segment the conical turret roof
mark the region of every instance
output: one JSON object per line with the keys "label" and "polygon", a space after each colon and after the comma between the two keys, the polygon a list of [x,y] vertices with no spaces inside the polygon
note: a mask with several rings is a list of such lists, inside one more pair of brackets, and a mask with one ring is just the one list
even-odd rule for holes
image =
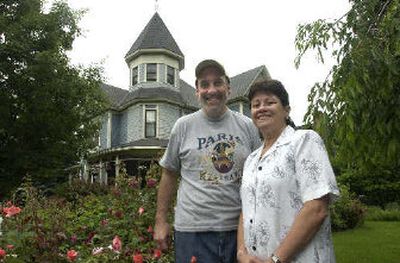
{"label": "conical turret roof", "polygon": [[136,56],[139,52],[137,51],[152,49],[164,49],[170,51],[179,57],[183,58],[184,56],[168,29],[161,18],[157,12],[156,12],[145,27],[126,55],[125,58],[127,61]]}

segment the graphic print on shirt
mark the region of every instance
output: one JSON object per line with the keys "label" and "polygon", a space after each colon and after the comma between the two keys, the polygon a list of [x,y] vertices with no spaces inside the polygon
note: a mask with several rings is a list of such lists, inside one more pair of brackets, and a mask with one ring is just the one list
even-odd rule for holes
{"label": "graphic print on shirt", "polygon": [[200,180],[214,184],[219,184],[223,181],[233,181],[235,182],[241,179],[241,171],[233,168],[238,165],[235,156],[236,148],[243,144],[242,140],[237,136],[232,135],[230,134],[220,133],[214,136],[202,137],[197,137],[198,145],[197,150],[201,151],[200,155],[202,159],[200,159],[202,170],[200,173]]}

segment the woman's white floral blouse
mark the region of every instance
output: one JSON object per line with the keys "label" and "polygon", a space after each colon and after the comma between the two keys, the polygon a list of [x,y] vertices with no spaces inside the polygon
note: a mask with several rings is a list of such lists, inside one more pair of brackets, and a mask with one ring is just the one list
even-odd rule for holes
{"label": "woman's white floral blouse", "polygon": [[[305,202],[316,199],[328,194],[332,202],[339,194],[335,178],[323,141],[316,132],[309,130],[295,130],[288,125],[273,145],[260,160],[262,147],[252,153],[245,162],[241,190],[245,244],[249,253],[266,260],[276,249],[291,227],[297,214],[303,206]],[[304,263],[319,262],[324,263],[335,262],[330,225],[330,218],[327,217],[320,229],[308,245],[294,258],[292,262]]]}

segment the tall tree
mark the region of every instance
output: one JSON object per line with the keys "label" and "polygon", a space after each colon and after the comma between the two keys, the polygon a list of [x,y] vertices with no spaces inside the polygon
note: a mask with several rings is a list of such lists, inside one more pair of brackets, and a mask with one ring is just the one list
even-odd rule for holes
{"label": "tall tree", "polygon": [[64,1],[55,2],[49,10],[45,12],[42,0],[2,0],[0,4],[0,178],[2,186],[0,192],[4,191],[4,185],[10,182],[18,183],[22,177],[29,173],[32,177],[53,176],[62,172],[64,168],[74,164],[90,148],[98,128],[96,117],[100,115],[104,108],[105,100],[100,90],[101,70],[96,67],[84,68],[70,65],[66,52],[71,49],[74,39],[81,33],[77,23],[83,12],[72,10]]}
{"label": "tall tree", "polygon": [[366,202],[381,204],[392,201],[400,201],[400,13],[399,0],[350,0],[351,9],[340,18],[334,21],[318,20],[312,23],[299,26],[295,43],[298,53],[295,63],[298,67],[306,50],[315,49],[320,60],[324,62],[324,55],[329,49],[337,62],[324,82],[318,83],[313,87],[309,96],[309,105],[305,120],[307,124],[312,126],[322,134],[326,141],[328,148],[334,159],[334,163],[342,173],[339,180],[349,184],[353,190],[360,194],[366,195]]}

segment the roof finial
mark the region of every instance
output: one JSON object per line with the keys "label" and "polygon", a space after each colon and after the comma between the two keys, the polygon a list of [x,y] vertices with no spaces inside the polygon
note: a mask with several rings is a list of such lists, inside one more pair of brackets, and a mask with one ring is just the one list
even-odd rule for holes
{"label": "roof finial", "polygon": [[158,0],[155,0],[155,12],[158,12],[159,6],[158,4]]}

